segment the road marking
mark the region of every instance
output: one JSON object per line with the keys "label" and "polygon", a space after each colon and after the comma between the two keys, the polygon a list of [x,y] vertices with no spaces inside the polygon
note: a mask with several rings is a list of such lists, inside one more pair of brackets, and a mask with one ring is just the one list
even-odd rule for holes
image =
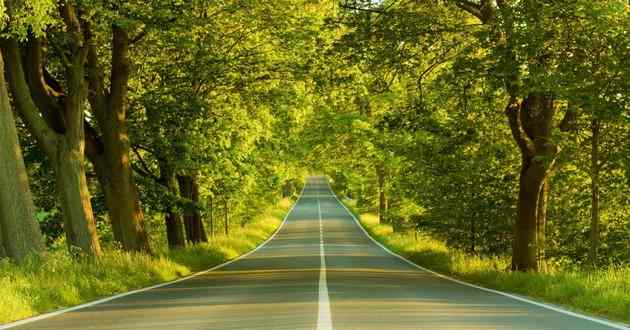
{"label": "road marking", "polygon": [[323,225],[321,207],[319,196],[319,191],[316,196],[317,200],[318,213],[320,237],[320,262],[319,291],[318,311],[317,330],[332,330],[332,325],[330,307],[329,298],[326,275],[326,268],[324,244],[323,231]]}
{"label": "road marking", "polygon": [[617,324],[607,320],[592,317],[580,314],[558,307],[531,300],[524,297],[511,294],[504,292],[483,287],[456,279],[436,272],[418,265],[402,256],[394,252],[376,240],[366,231],[352,212],[341,202],[332,189],[328,181],[326,181],[331,194],[352,218],[356,224],[371,241],[391,255],[400,259],[412,266],[423,271],[433,274],[435,276],[463,285],[510,298],[550,310],[563,314],[590,321],[616,329],[625,330],[629,330],[630,327],[621,324]]}
{"label": "road marking", "polygon": [[306,182],[298,198],[289,210],[280,225],[270,237],[254,249],[236,258],[215,266],[207,270],[201,271],[185,277],[171,281],[115,295],[90,302],[72,307],[63,309],[16,321],[0,325],[0,330],[3,330],[23,325],[42,320],[74,311],[90,307],[117,299],[131,295],[144,292],[177,283],[208,273],[226,266],[239,260],[243,259],[262,248],[276,236],[285,225],[296,206],[303,197],[306,184]]}

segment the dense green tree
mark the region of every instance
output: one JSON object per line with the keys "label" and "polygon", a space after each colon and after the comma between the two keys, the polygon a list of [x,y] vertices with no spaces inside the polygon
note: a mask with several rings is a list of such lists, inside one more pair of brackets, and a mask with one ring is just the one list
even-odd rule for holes
{"label": "dense green tree", "polygon": [[[424,207],[414,219],[420,223],[441,227],[437,232],[456,245],[493,253],[511,249],[514,270],[538,270],[544,263],[547,247],[548,212],[558,217],[559,206],[550,204],[550,198],[576,201],[580,196],[563,194],[550,188],[555,174],[567,168],[563,163],[598,156],[597,149],[591,143],[591,156],[573,154],[578,112],[584,112],[594,118],[589,126],[595,128],[602,119],[622,124],[627,87],[624,78],[627,59],[624,54],[627,42],[628,4],[623,1],[552,3],[541,1],[480,1],[413,2],[397,1],[342,1],[342,14],[338,18],[346,31],[339,40],[337,58],[343,58],[334,78],[328,80],[333,88],[327,91],[338,102],[345,103],[338,109],[348,109],[369,125],[388,128],[378,137],[379,149],[402,157],[393,170],[415,179],[415,186],[395,177],[389,180],[401,191]],[[592,246],[597,246],[597,178],[598,160],[593,160],[589,170],[580,174],[592,177],[593,209],[590,227]],[[400,100],[380,115],[365,116],[367,105],[374,103],[363,95],[384,99],[392,92]],[[521,160],[520,171],[514,167],[515,155],[505,143],[506,130],[517,144]],[[557,256],[558,228],[552,227],[553,254]],[[367,93],[342,93],[340,87],[349,85],[356,91],[366,89]],[[453,219],[459,219],[461,235],[451,228]],[[510,184],[517,172],[519,185],[516,193]],[[484,243],[479,246],[475,240],[500,242],[491,248]],[[396,92],[396,86],[408,86],[405,93]],[[353,68],[360,70],[368,79],[352,73]],[[365,136],[351,134],[364,142],[370,139]],[[364,178],[373,176],[355,167]],[[363,150],[361,142],[353,142],[356,148]],[[342,114],[333,120],[344,123]],[[362,192],[366,181],[360,179]],[[350,158],[351,165],[361,162]],[[378,164],[378,160],[369,160],[369,164]],[[417,186],[431,187],[425,191]],[[514,236],[509,229],[514,224]],[[558,189],[566,192],[561,183]]]}
{"label": "dense green tree", "polygon": [[6,83],[4,77],[4,64],[0,54],[0,143],[1,147],[0,152],[0,190],[0,257],[8,256],[15,260],[19,261],[31,254],[38,254],[42,252],[44,247],[41,233],[38,225],[35,220],[35,208],[29,187],[27,175],[21,150],[19,145],[16,126],[9,100]]}
{"label": "dense green tree", "polygon": [[[8,80],[15,107],[42,149],[50,160],[55,172],[57,192],[64,220],[67,239],[70,247],[76,247],[84,254],[99,255],[101,251],[97,235],[87,183],[84,160],[85,138],[83,105],[87,97],[87,85],[84,81],[86,50],[80,25],[73,2],[66,2],[59,5],[59,21],[66,28],[58,33],[63,37],[64,55],[60,64],[65,86],[64,89],[42,66],[41,39],[32,37],[22,42],[19,35],[7,37],[3,41],[2,48]],[[17,20],[20,15],[21,6],[15,3],[9,2],[9,21]],[[22,51],[26,54],[23,58]]]}

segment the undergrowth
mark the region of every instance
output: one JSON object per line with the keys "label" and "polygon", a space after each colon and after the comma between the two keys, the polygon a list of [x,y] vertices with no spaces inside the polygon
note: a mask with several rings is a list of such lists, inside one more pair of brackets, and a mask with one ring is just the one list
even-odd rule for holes
{"label": "undergrowth", "polygon": [[424,267],[440,273],[490,288],[531,297],[547,302],[564,306],[568,308],[624,322],[630,322],[630,268],[617,266],[591,270],[554,268],[542,273],[509,272],[509,257],[484,257],[472,255],[449,247],[443,242],[435,239],[427,234],[410,230],[402,232],[393,232],[390,225],[378,223],[378,218],[373,214],[367,213],[360,216],[361,222],[370,235],[393,251]]}

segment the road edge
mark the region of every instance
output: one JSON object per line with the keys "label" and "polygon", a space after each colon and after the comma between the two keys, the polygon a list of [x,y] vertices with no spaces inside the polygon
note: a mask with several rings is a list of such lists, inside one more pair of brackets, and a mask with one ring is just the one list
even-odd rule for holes
{"label": "road edge", "polygon": [[630,326],[607,320],[581,314],[556,306],[536,301],[520,296],[497,290],[483,287],[475,284],[470,283],[447,276],[421,266],[395,252],[394,252],[372,237],[363,226],[356,217],[338,197],[330,185],[331,184],[327,181],[328,186],[333,196],[351,217],[355,223],[370,240],[389,254],[402,260],[408,264],[418,269],[429,273],[440,278],[466,286],[513,299],[563,314],[604,325],[615,329],[626,330],[630,329]]}
{"label": "road edge", "polygon": [[305,184],[302,189],[298,197],[291,207],[287,212],[278,228],[263,242],[253,249],[235,258],[214,266],[206,270],[200,271],[184,277],[170,281],[157,284],[150,286],[121,293],[78,305],[50,312],[8,323],[0,324],[0,330],[8,329],[46,319],[64,314],[70,312],[90,307],[114,300],[131,295],[140,293],[163,287],[185,281],[213,271],[245,258],[263,247],[276,236],[285,225],[289,217],[300,200],[303,196]]}

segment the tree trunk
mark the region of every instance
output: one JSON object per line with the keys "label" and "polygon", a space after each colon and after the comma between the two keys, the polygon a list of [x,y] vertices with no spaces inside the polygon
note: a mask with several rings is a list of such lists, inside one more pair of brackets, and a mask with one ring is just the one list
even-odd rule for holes
{"label": "tree trunk", "polygon": [[[38,144],[47,155],[55,172],[57,192],[64,221],[68,246],[72,253],[78,248],[83,255],[99,255],[101,251],[97,236],[85,171],[85,155],[84,107],[87,96],[87,87],[85,81],[85,64],[86,54],[79,22],[71,0],[60,5],[59,9],[67,30],[65,34],[68,44],[63,63],[66,90],[62,93],[57,91],[37,94],[55,98],[55,102],[35,102],[31,94],[32,89],[42,88],[42,85],[28,85],[25,73],[42,75],[43,63],[36,61],[37,57],[29,56],[38,68],[23,67],[20,46],[16,39],[5,39],[3,43],[3,51],[7,59],[6,66],[9,83],[15,106],[30,132],[36,137]],[[45,113],[50,115],[54,114],[64,118],[56,123],[65,123],[64,131],[58,132],[53,129],[52,124],[45,119]],[[48,104],[58,104],[60,108],[44,109]],[[45,77],[41,76],[31,81],[44,81]]]}
{"label": "tree trunk", "polygon": [[470,220],[470,244],[471,242],[470,248],[470,252],[471,254],[475,254],[476,252],[476,222],[474,217],[471,217]]}
{"label": "tree trunk", "polygon": [[92,255],[101,255],[101,250],[97,235],[96,228],[85,171],[85,157],[84,106],[87,96],[87,87],[84,80],[84,70],[81,56],[77,56],[67,69],[68,85],[68,92],[64,100],[64,108],[66,123],[66,132],[58,139],[54,164],[55,170],[57,192],[59,196],[60,206],[64,220],[64,228],[71,253],[74,247],[79,248],[81,253]]}
{"label": "tree trunk", "polygon": [[[183,248],[185,245],[184,227],[183,226],[181,217],[174,207],[172,202],[168,202],[164,210],[167,238],[168,244],[170,249],[179,248]],[[160,178],[161,184],[165,186],[170,193],[175,196],[178,196],[177,178],[169,165],[164,161],[160,161]]]}
{"label": "tree trunk", "polygon": [[35,217],[35,207],[29,187],[27,174],[18,140],[14,117],[10,106],[8,93],[5,80],[3,59],[0,53],[0,258],[7,256],[14,260],[19,262],[29,255],[34,254],[41,254],[44,250],[44,245],[42,235]]}
{"label": "tree trunk", "polygon": [[66,236],[69,249],[74,255],[74,249],[79,248],[81,253],[92,255],[101,255],[101,250],[97,235],[95,222],[85,175],[84,160],[81,156],[76,141],[64,139],[57,145],[59,146],[58,157],[64,161],[55,163],[55,169],[56,187],[62,215],[64,222],[64,229]]}
{"label": "tree trunk", "polygon": [[592,204],[591,209],[591,219],[590,238],[591,242],[590,257],[590,262],[593,266],[597,265],[598,258],[599,236],[599,179],[600,169],[599,150],[600,132],[601,124],[598,119],[593,119],[591,123],[592,132],[591,151],[591,200]]}
{"label": "tree trunk", "polygon": [[539,252],[538,241],[538,223],[539,201],[541,190],[545,184],[546,168],[538,164],[531,164],[535,162],[529,158],[523,162],[519,183],[519,190],[517,210],[517,219],[515,229],[515,242],[513,254],[512,266],[513,270],[520,270],[524,271],[531,270],[538,271],[538,261],[537,257]]}
{"label": "tree trunk", "polygon": [[228,236],[229,236],[229,225],[228,206],[228,201],[226,197],[224,200],[224,215],[225,231],[225,235]]}
{"label": "tree trunk", "polygon": [[379,195],[378,214],[378,219],[380,223],[385,222],[385,213],[388,208],[388,202],[385,187],[385,172],[384,165],[380,164],[382,165],[377,166],[377,171],[378,191]]}
{"label": "tree trunk", "polygon": [[213,197],[210,197],[210,206],[209,217],[210,231],[211,237],[214,237],[214,202]]}
{"label": "tree trunk", "polygon": [[[105,151],[102,155],[102,164],[97,165],[92,157],[93,162],[98,173],[98,178],[105,195],[105,201],[115,240],[121,243],[124,250],[131,251],[138,251],[150,253],[150,248],[147,235],[144,226],[144,217],[138,193],[129,158],[129,148],[126,130],[123,131],[104,129],[110,132],[116,131],[115,138],[111,133],[104,134],[103,138]],[[112,142],[112,139],[119,139],[127,141]]]}
{"label": "tree trunk", "polygon": [[539,271],[538,258],[542,251],[541,238],[545,236],[540,234],[544,229],[547,205],[547,179],[553,167],[558,148],[551,142],[551,131],[555,110],[552,97],[542,93],[532,93],[520,103],[513,96],[506,110],[513,136],[519,146],[522,157],[522,165],[519,180],[519,189],[517,211],[517,219],[515,225],[515,241],[513,246],[512,269],[519,271]]}
{"label": "tree trunk", "polygon": [[[2,229],[0,225],[0,260],[7,257],[6,250],[5,252],[4,245],[2,237]],[[1,209],[0,211],[1,213]]]}
{"label": "tree trunk", "polygon": [[547,271],[546,262],[546,236],[547,214],[549,194],[549,185],[548,180],[545,180],[540,191],[539,198],[537,216],[537,238],[538,242],[537,246],[538,248],[537,255],[539,268],[538,269],[542,271]]}
{"label": "tree trunk", "polygon": [[115,239],[128,251],[140,251],[150,253],[150,247],[144,225],[144,218],[136,183],[134,179],[130,159],[130,147],[127,123],[127,108],[128,81],[130,75],[129,46],[130,41],[126,31],[114,24],[113,28],[110,91],[106,92],[103,87],[103,76],[98,65],[96,50],[90,35],[88,35],[89,46],[88,59],[88,79],[92,93],[90,97],[90,103],[103,133],[99,140],[101,150],[89,153],[90,159],[98,172],[98,178],[105,195],[105,200]]}
{"label": "tree trunk", "polygon": [[196,177],[191,175],[178,176],[181,197],[188,199],[191,203],[184,208],[184,223],[187,239],[190,242],[194,244],[208,241],[201,215],[199,208],[199,196],[198,185]]}

